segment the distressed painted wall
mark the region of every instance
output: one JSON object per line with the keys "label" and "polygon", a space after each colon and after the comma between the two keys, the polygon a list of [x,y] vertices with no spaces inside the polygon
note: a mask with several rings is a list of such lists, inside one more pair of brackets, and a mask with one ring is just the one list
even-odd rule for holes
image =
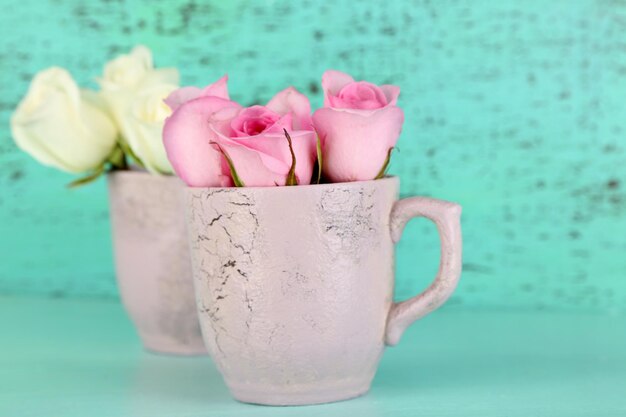
{"label": "distressed painted wall", "polygon": [[[186,84],[204,85],[228,71],[234,98],[246,104],[265,101],[276,91],[291,83],[309,95],[316,106],[322,102],[318,79],[327,67],[346,70],[358,78],[400,84],[407,122],[391,170],[402,177],[402,194],[430,195],[460,202],[464,206],[465,270],[460,288],[452,302],[460,306],[612,310],[626,311],[626,25],[626,2],[605,0],[399,1],[220,1],[4,0],[0,21],[0,293],[43,293],[55,296],[76,295],[116,296],[111,260],[107,199],[103,182],[71,192],[62,186],[72,178],[38,165],[14,148],[8,127],[8,116],[36,71],[54,64],[70,69],[78,80],[92,85],[104,62],[140,42],[152,48],[159,66],[179,66]],[[398,295],[405,297],[424,287],[437,268],[438,243],[432,226],[422,219],[410,225],[398,250]]]}

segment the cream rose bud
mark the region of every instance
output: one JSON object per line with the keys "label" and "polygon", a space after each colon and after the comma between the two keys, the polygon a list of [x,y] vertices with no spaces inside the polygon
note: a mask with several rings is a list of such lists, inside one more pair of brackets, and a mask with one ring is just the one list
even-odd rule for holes
{"label": "cream rose bud", "polygon": [[179,84],[179,72],[174,68],[165,68],[155,69],[153,65],[153,60],[151,51],[146,47],[141,45],[136,47],[128,54],[121,55],[107,63],[104,69],[103,76],[98,79],[101,86],[102,90],[110,92],[115,91],[128,92],[152,85],[159,84]]}
{"label": "cream rose bud", "polygon": [[148,171],[156,173],[169,174],[173,172],[171,165],[168,160],[162,140],[162,133],[164,121],[172,112],[164,100],[179,87],[168,84],[161,84],[146,89],[138,93],[130,104],[128,111],[122,115],[120,126],[124,137],[131,148],[141,160]]}
{"label": "cream rose bud", "polygon": [[179,72],[174,68],[154,68],[151,50],[143,46],[137,46],[128,54],[122,55],[107,63],[104,69],[103,74],[98,80],[102,90],[102,94],[115,121],[120,128],[123,140],[128,143],[131,149],[149,171],[155,173],[171,173],[172,169],[166,157],[161,136],[161,130],[164,118],[169,114],[169,109],[161,102],[179,85]]}
{"label": "cream rose bud", "polygon": [[104,162],[112,152],[117,140],[117,128],[103,109],[99,95],[92,91],[80,89],[67,71],[61,68],[53,67],[38,73],[32,81],[27,94],[19,104],[11,118],[11,129],[16,145],[45,165],[52,166],[71,173],[82,173],[95,168]]}

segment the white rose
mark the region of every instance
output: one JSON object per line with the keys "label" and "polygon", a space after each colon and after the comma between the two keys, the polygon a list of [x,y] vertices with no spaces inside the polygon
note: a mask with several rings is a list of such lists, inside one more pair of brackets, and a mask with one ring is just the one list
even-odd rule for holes
{"label": "white rose", "polygon": [[164,121],[171,113],[170,108],[164,103],[164,99],[173,91],[177,89],[177,85],[161,84],[143,90],[138,93],[130,104],[128,111],[122,115],[120,125],[127,142],[135,154],[140,158],[147,170],[154,173],[171,174],[173,171],[166,154],[162,139],[162,132]]}
{"label": "white rose", "polygon": [[52,166],[71,173],[82,173],[96,168],[108,158],[116,144],[118,134],[115,125],[103,109],[100,97],[94,91],[80,90],[70,74],[62,68],[52,67],[37,74],[32,81],[27,94],[19,104],[11,118],[11,129],[16,145],[45,165]]}
{"label": "white rose", "polygon": [[160,84],[173,84],[178,85],[179,81],[179,76],[178,71],[174,68],[170,68],[154,69],[153,64],[152,53],[146,46],[136,46],[129,54],[121,55],[106,64],[104,70],[103,76],[98,80],[103,91],[108,92],[131,92],[151,85]]}
{"label": "white rose", "polygon": [[116,122],[120,128],[122,136],[133,152],[150,172],[157,173],[171,173],[172,169],[166,157],[161,135],[161,131],[164,119],[169,115],[169,110],[161,101],[179,85],[179,75],[177,70],[173,68],[154,69],[153,65],[152,54],[149,49],[143,46],[137,46],[129,54],[120,56],[106,64],[102,78],[98,80],[101,86],[103,95]]}

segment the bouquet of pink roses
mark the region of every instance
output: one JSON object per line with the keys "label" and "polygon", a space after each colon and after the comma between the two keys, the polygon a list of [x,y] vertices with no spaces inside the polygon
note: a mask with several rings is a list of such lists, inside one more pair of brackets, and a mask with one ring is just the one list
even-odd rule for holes
{"label": "bouquet of pink roses", "polygon": [[277,94],[266,104],[244,107],[230,99],[227,86],[227,76],[204,88],[184,87],[175,91],[165,100],[173,112],[164,125],[163,138],[167,155],[177,175],[191,187],[265,186],[300,185],[322,182],[344,182],[370,180],[383,177],[389,162],[390,156],[400,134],[404,118],[402,110],[396,105],[400,90],[397,86],[389,85],[380,86],[364,81],[355,81],[350,75],[329,69],[323,76],[324,106],[311,114],[311,106],[307,97],[291,86]]}

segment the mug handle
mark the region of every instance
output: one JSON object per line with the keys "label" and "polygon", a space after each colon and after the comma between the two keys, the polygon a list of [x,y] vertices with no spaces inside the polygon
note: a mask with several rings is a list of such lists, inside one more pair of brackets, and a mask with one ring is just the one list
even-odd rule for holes
{"label": "mug handle", "polygon": [[422,293],[407,300],[397,303],[393,303],[388,315],[385,338],[385,343],[391,347],[397,344],[406,328],[418,319],[426,315],[442,305],[450,296],[456,287],[461,274],[462,264],[462,240],[460,220],[461,206],[450,202],[424,197],[412,197],[397,201],[392,208],[390,220],[390,231],[393,242],[397,243],[400,239],[405,226],[409,220],[415,217],[424,217],[434,222],[437,227],[441,242],[441,257],[438,273],[431,285]]}

